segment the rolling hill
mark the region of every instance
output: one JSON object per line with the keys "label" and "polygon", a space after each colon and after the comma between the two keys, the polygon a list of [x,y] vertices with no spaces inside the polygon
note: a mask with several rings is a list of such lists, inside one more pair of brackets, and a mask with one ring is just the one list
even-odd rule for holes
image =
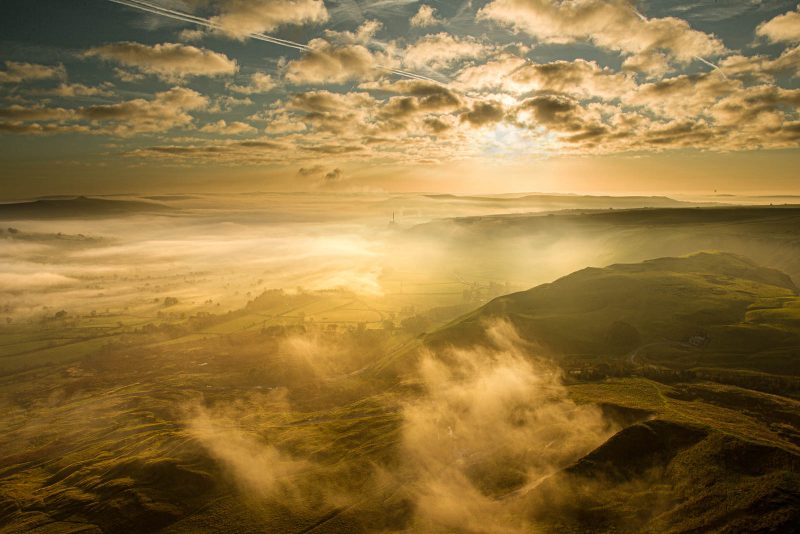
{"label": "rolling hill", "polygon": [[35,201],[0,204],[0,220],[49,219],[91,218],[117,217],[135,214],[169,212],[173,209],[160,203],[128,200],[113,200],[80,196],[72,198],[41,199]]}
{"label": "rolling hill", "polygon": [[796,397],[800,360],[800,309],[796,286],[787,275],[734,254],[700,253],[689,256],[585,269],[530,290],[496,298],[478,310],[425,337],[428,347],[491,345],[483,326],[494,317],[510,320],[535,351],[559,360],[564,369],[603,368],[605,372],[570,382],[570,395],[578,401],[603,406],[606,412],[629,418],[608,441],[543,482],[511,493],[518,506],[547,531],[578,532],[796,532],[800,514],[800,403],[793,398],[756,391],[768,380],[789,379],[788,395]]}
{"label": "rolling hill", "polygon": [[604,268],[588,268],[529,290],[497,298],[465,317],[426,337],[428,345],[469,344],[481,340],[484,320],[493,317],[508,317],[525,338],[539,344],[542,350],[567,364],[585,362],[646,362],[674,368],[687,368],[708,366],[800,375],[800,301],[794,281],[779,271],[763,267],[741,256],[725,253],[701,253],[681,258],[663,258],[636,264],[619,264]]}
{"label": "rolling hill", "polygon": [[[238,313],[208,316],[202,335],[186,335],[165,342],[141,329],[70,359],[0,377],[0,407],[7,414],[0,425],[0,533],[131,532],[475,532],[457,527],[460,513],[426,531],[425,504],[454,502],[490,521],[510,517],[517,530],[487,525],[484,532],[792,532],[800,520],[800,405],[794,390],[767,392],[763,381],[797,379],[798,291],[790,277],[735,254],[701,253],[689,256],[587,269],[526,291],[500,297],[439,330],[409,341],[383,330],[287,328],[234,328]],[[540,384],[538,370],[521,389],[517,374],[526,370],[501,354],[485,368],[480,358],[494,353],[475,348],[493,343],[484,333],[484,320],[500,317],[511,321],[527,343],[525,357],[550,356],[564,368],[563,378]],[[240,312],[280,314],[297,309],[308,296],[266,292]],[[598,426],[585,446],[532,477],[541,458],[571,444],[567,439],[585,420]],[[443,346],[466,348],[475,359],[460,367]],[[427,360],[427,371],[413,365],[423,344],[446,368]],[[504,433],[495,439],[471,439],[487,425]],[[353,359],[341,372],[328,365]],[[403,363],[387,373],[387,362]]]}

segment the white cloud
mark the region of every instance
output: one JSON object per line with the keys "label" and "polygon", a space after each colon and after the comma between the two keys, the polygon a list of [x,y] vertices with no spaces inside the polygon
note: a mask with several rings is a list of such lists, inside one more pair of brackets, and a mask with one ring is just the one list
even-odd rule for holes
{"label": "white cloud", "polygon": [[325,30],[325,35],[329,40],[345,44],[368,44],[375,36],[375,34],[383,28],[383,24],[379,21],[375,20],[365,20],[354,32],[344,31],[335,31],[329,29]]}
{"label": "white cloud", "polygon": [[100,86],[89,86],[77,83],[63,83],[55,88],[44,91],[47,94],[62,97],[94,97],[101,96],[106,97],[113,96],[113,84],[105,83]]}
{"label": "white cloud", "polygon": [[757,35],[764,37],[773,42],[800,42],[800,4],[797,11],[789,12],[776,17],[759,25],[756,30]]}
{"label": "white cloud", "polygon": [[493,20],[527,33],[545,42],[570,42],[578,40],[588,40],[600,47],[628,54],[638,54],[662,51],[678,61],[687,62],[697,56],[704,57],[716,55],[726,50],[719,38],[691,28],[686,21],[674,17],[656,18],[647,18],[638,13],[632,3],[626,0],[493,0],[478,12],[479,18]]}
{"label": "white cloud", "polygon": [[271,76],[268,74],[258,72],[251,75],[248,85],[242,85],[230,84],[226,87],[231,91],[242,94],[248,94],[266,93],[273,89],[277,85]]}
{"label": "white cloud", "polygon": [[126,67],[135,69],[140,73],[157,76],[165,80],[174,81],[193,76],[219,76],[235,74],[238,70],[237,62],[229,58],[224,54],[193,46],[174,43],[167,43],[150,46],[134,42],[121,42],[93,48],[83,53],[84,57],[96,57],[104,60],[118,62]]}
{"label": "white cloud", "polygon": [[254,133],[258,130],[252,126],[246,123],[239,121],[235,121],[229,123],[222,119],[214,123],[207,124],[200,129],[201,132],[208,133],[214,133],[226,135],[238,135],[248,133]]}
{"label": "white cloud", "polygon": [[318,38],[309,42],[310,49],[304,53],[300,59],[290,61],[287,65],[285,78],[291,83],[300,85],[339,84],[351,81],[369,80],[373,79],[378,75],[379,59],[363,45],[357,44],[334,45],[324,39]]}
{"label": "white cloud", "polygon": [[222,27],[225,33],[236,38],[244,38],[251,33],[270,32],[282,26],[324,22],[328,20],[328,13],[322,0],[228,0],[220,3],[219,14],[211,18],[211,22]]}
{"label": "white cloud", "polygon": [[413,27],[428,27],[441,24],[443,21],[437,18],[435,13],[436,9],[428,5],[422,5],[414,16],[410,19],[410,25]]}
{"label": "white cloud", "polygon": [[445,32],[424,36],[406,49],[403,53],[403,62],[413,68],[420,68],[427,67],[435,69],[446,67],[465,59],[483,57],[487,52],[487,47],[471,37],[458,37]]}
{"label": "white cloud", "polygon": [[199,93],[187,88],[175,87],[169,90],[155,94],[153,98],[149,100],[139,98],[115,104],[88,106],[75,111],[76,116],[93,124],[104,133],[123,136],[147,132],[162,132],[178,127],[187,127],[194,121],[189,111],[205,109],[208,105],[208,99]]}
{"label": "white cloud", "polygon": [[53,79],[62,79],[66,77],[66,69],[61,65],[53,66],[9,61],[5,61],[5,70],[0,71],[0,83],[20,83],[28,81],[46,80]]}
{"label": "white cloud", "polygon": [[635,88],[635,84],[631,77],[608,68],[601,68],[596,62],[578,59],[573,61],[555,61],[547,63],[530,63],[520,67],[507,76],[507,85],[521,92],[534,91],[556,92],[580,96],[588,98],[597,97],[607,99],[614,99]]}

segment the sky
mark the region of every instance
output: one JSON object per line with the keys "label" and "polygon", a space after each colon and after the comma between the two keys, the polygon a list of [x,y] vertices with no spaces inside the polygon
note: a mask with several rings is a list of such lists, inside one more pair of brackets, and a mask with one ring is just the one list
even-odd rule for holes
{"label": "sky", "polygon": [[764,0],[422,0],[4,0],[0,5],[0,199],[66,194],[243,191],[417,191],[478,192],[549,191],[595,193],[800,193],[800,8],[796,1]]}

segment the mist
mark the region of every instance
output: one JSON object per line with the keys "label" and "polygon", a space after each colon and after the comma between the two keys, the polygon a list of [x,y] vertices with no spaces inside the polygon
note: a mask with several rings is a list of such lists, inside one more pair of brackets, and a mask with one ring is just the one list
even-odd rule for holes
{"label": "mist", "polygon": [[491,346],[449,350],[442,356],[429,352],[423,354],[419,371],[424,393],[420,398],[405,405],[403,411],[403,450],[406,462],[413,466],[415,478],[411,484],[416,505],[415,527],[422,531],[511,532],[530,532],[533,526],[526,522],[514,497],[534,488],[547,478],[600,444],[618,429],[605,420],[600,409],[592,405],[577,405],[570,399],[561,379],[561,371],[548,361],[537,356],[535,348],[521,339],[509,322],[495,321],[484,326]]}
{"label": "mist", "polygon": [[[257,394],[209,407],[194,402],[184,407],[186,433],[204,447],[252,505],[267,501],[301,514],[319,506],[338,512],[362,507],[365,494],[377,493],[409,503],[409,516],[404,519],[405,530],[419,532],[459,531],[468,532],[530,532],[540,527],[530,521],[531,509],[524,510],[523,496],[597,446],[620,429],[595,404],[575,404],[563,383],[562,371],[550,361],[537,355],[537,348],[521,338],[509,322],[496,320],[484,324],[489,344],[466,348],[421,351],[416,368],[407,379],[417,384],[400,397],[380,399],[385,409],[396,414],[400,441],[389,447],[385,461],[351,458],[349,469],[328,458],[302,455],[285,438],[285,429],[301,423],[289,422],[300,407],[291,402],[291,388],[307,388],[305,379],[266,394]],[[282,341],[278,350],[290,358],[290,363],[319,381],[315,387],[335,387],[330,380],[344,376],[342,362],[354,358],[357,348],[312,337],[293,335]]]}
{"label": "mist", "polygon": [[[33,215],[5,221],[0,239],[0,336],[0,405],[9,415],[0,426],[10,469],[0,500],[18,532],[47,527],[78,511],[101,531],[247,531],[448,532],[657,531],[694,524],[686,517],[729,523],[749,518],[759,496],[721,460],[729,449],[771,458],[748,471],[772,498],[782,494],[781,477],[796,448],[795,366],[798,259],[795,210],[779,207],[580,208],[610,201],[569,199],[571,209],[549,212],[553,200],[466,199],[425,195],[201,195],[129,201],[129,213],[63,212],[46,218],[37,203]],[[748,496],[711,518],[702,498],[724,503],[730,487]],[[693,507],[691,517],[675,506],[684,501]]]}

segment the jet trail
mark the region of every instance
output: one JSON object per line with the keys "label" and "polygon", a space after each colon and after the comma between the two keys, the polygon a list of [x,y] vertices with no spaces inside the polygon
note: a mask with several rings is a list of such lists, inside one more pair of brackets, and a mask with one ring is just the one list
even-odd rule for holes
{"label": "jet trail", "polygon": [[[719,71],[722,76],[727,80],[727,77],[723,70],[717,65],[699,56],[694,56],[695,59]],[[649,20],[641,13],[637,10],[631,6],[632,11],[643,21]]]}
{"label": "jet trail", "polygon": [[[161,6],[144,0],[107,0],[110,2],[152,14],[198,25],[215,30],[225,31],[224,26],[207,19]],[[245,36],[256,40],[302,51],[314,51],[308,45],[268,35],[264,33],[249,33]],[[377,64],[376,68],[395,74],[399,76],[421,81],[425,81],[441,85],[445,85],[440,81],[421,75]]]}
{"label": "jet trail", "polygon": [[699,56],[695,56],[695,59],[707,65],[720,72],[721,75],[727,80],[728,78],[722,68],[721,68],[717,65]]}
{"label": "jet trail", "polygon": [[[197,24],[205,27],[224,31],[224,26],[209,20],[186,13],[167,8],[141,0],[107,0],[111,2],[122,5],[153,14],[176,20]],[[299,43],[274,37],[261,33],[251,33],[246,35],[254,39],[304,51],[310,50],[309,46]]]}

